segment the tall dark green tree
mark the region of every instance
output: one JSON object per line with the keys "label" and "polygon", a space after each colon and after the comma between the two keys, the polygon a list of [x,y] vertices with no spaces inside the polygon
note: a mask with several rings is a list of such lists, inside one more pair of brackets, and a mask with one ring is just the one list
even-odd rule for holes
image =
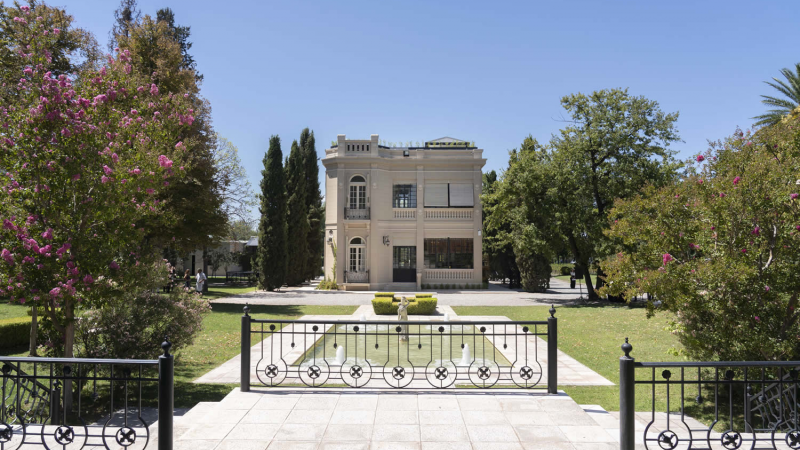
{"label": "tall dark green tree", "polygon": [[300,139],[300,146],[303,157],[303,162],[305,167],[306,191],[306,205],[308,213],[308,262],[306,266],[306,279],[314,279],[321,274],[321,268],[323,264],[324,244],[324,210],[320,188],[318,158],[316,150],[314,133],[307,128],[302,131]]}
{"label": "tall dark green tree", "polygon": [[118,37],[123,36],[128,37],[131,27],[138,22],[141,17],[141,11],[138,9],[137,0],[121,0],[120,5],[114,12],[115,22],[109,34],[109,50],[113,50],[118,44]]}
{"label": "tall dark green tree", "polygon": [[296,140],[291,145],[291,151],[286,164],[286,187],[288,200],[287,225],[287,248],[290,250],[287,255],[287,262],[286,283],[290,286],[300,285],[306,279],[309,249],[308,242],[309,227],[308,220],[308,209],[306,205],[306,182],[305,169],[302,152]]}
{"label": "tall dark green tree", "polygon": [[173,11],[167,7],[157,11],[156,18],[158,22],[163,22],[167,24],[172,33],[173,39],[179,44],[183,60],[181,69],[193,71],[196,81],[201,83],[203,76],[197,71],[196,62],[193,57],[189,52],[193,44],[189,40],[191,31],[189,26],[180,26],[175,24],[175,16]]}
{"label": "tall dark green tree", "polygon": [[285,282],[287,265],[286,221],[287,210],[286,189],[286,179],[283,164],[283,158],[279,136],[273,135],[270,139],[269,149],[264,158],[261,183],[260,208],[259,238],[256,261],[259,273],[259,287],[270,291],[280,288]]}

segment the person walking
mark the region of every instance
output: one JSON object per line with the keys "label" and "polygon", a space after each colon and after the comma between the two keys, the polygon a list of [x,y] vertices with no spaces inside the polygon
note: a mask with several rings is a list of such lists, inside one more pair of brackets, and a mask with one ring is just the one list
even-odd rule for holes
{"label": "person walking", "polygon": [[576,284],[576,280],[575,275],[576,275],[575,270],[573,267],[570,272],[570,285],[571,289],[574,289]]}
{"label": "person walking", "polygon": [[184,289],[188,291],[190,288],[191,279],[190,270],[186,268],[185,273],[183,279],[184,277]]}
{"label": "person walking", "polygon": [[202,269],[198,269],[196,279],[196,291],[202,295],[204,285],[207,281],[207,278]]}

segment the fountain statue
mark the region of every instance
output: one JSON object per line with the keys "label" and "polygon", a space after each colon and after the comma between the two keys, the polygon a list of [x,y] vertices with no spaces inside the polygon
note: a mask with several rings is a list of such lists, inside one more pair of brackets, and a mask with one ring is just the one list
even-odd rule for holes
{"label": "fountain statue", "polygon": [[[408,314],[407,310],[410,303],[407,297],[403,296],[398,307],[398,321],[408,321]],[[409,339],[408,332],[408,325],[401,325],[400,340],[402,341],[406,341]]]}
{"label": "fountain statue", "polygon": [[345,360],[345,351],[344,346],[339,345],[337,349],[336,348],[335,364],[340,365],[344,364]]}
{"label": "fountain statue", "polygon": [[464,346],[462,352],[462,358],[459,364],[459,366],[470,366],[472,362],[471,354],[470,349],[468,344],[464,344]]}

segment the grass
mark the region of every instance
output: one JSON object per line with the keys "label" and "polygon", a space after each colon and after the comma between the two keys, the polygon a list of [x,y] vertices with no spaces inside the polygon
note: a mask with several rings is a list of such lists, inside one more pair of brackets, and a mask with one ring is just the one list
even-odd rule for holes
{"label": "grass", "polygon": [[207,299],[212,300],[220,298],[228,297],[234,295],[243,294],[253,292],[255,292],[256,288],[255,286],[223,286],[219,287],[213,286],[209,286],[208,291],[204,296]]}
{"label": "grass", "polygon": [[28,307],[23,305],[5,303],[0,303],[0,319],[6,319],[11,318],[22,317],[27,316]]}

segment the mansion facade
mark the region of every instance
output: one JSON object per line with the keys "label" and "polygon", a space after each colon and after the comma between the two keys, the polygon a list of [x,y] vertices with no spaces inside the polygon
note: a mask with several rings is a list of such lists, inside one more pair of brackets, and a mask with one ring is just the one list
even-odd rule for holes
{"label": "mansion facade", "polygon": [[371,135],[370,140],[353,140],[339,134],[336,144],[327,150],[322,162],[326,170],[326,203],[324,268],[327,279],[335,278],[347,290],[419,290],[425,285],[476,286],[482,283],[482,217],[481,202],[483,151],[462,140],[443,138],[430,141],[419,147],[389,147],[379,144],[379,135]]}

